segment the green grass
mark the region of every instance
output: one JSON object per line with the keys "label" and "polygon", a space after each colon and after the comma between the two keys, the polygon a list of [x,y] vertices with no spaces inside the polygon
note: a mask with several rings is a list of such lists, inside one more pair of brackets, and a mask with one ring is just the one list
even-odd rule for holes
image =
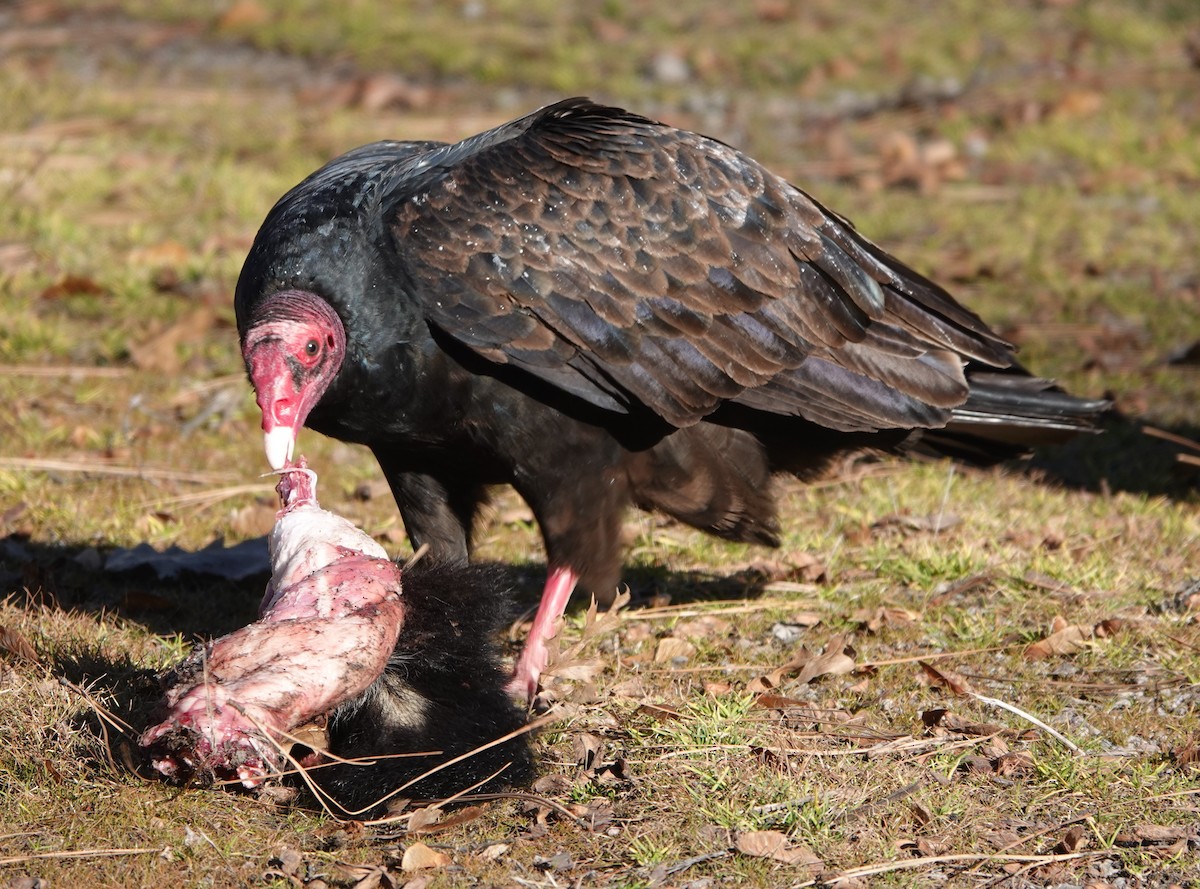
{"label": "green grass", "polygon": [[[939,280],[1020,345],[1026,364],[1082,393],[1111,392],[1128,416],[1197,438],[1200,373],[1164,358],[1200,337],[1200,111],[1183,38],[1200,27],[1191,3],[789,2],[381,4],[255,1],[234,17],[229,3],[70,2],[5,10],[6,53],[0,55],[0,570],[0,626],[31,642],[42,664],[0,651],[0,860],[0,881],[39,876],[56,885],[287,885],[264,875],[286,845],[329,885],[355,885],[347,864],[385,865],[402,885],[403,831],[347,827],[304,809],[137,779],[121,761],[121,731],[106,745],[93,703],[140,728],[157,693],[151,675],[181,657],[195,636],[225,632],[254,618],[255,585],[118,578],[94,570],[94,554],[146,542],[190,548],[262,534],[273,512],[254,409],[236,346],[230,293],[255,229],[277,196],[334,153],[375,138],[459,138],[564,95],[586,93],[722,137],[791,177],[895,254]],[[539,860],[570,854],[559,885],[793,885],[805,881],[793,866],[731,851],[735,831],[778,830],[815,851],[830,875],[877,865],[872,885],[1083,883],[1120,877],[1148,885],[1196,882],[1196,770],[1175,757],[1200,738],[1200,630],[1181,594],[1200,566],[1197,476],[1132,422],[1038,457],[1033,467],[984,472],[900,461],[849,463],[813,487],[782,481],[783,552],[728,545],[649,516],[630,516],[630,586],[707,617],[637,608],[585,652],[604,666],[593,682],[559,687],[567,706],[537,740],[541,772],[564,781],[540,792],[562,805],[611,815],[595,832],[514,801],[490,803],[475,822],[421,839],[449,852],[457,868],[430,872],[432,887],[548,882]],[[322,500],[402,554],[406,546],[390,496],[355,497],[379,473],[364,450],[306,435],[303,449],[322,474]],[[511,492],[501,492],[478,534],[481,556],[512,563],[530,605],[544,557]],[[963,170],[927,191],[880,184],[881,146],[897,134],[952,143]],[[747,683],[847,632],[858,669],[803,685],[784,675],[774,705],[757,703]],[[917,659],[960,673],[976,690],[1037,716],[1087,751],[1077,756],[1021,718],[929,683]],[[1032,660],[1027,646],[1046,637],[1055,618],[1086,626],[1117,618],[1121,628],[1072,654]],[[392,72],[410,83],[412,106],[368,110],[335,88],[369,72]],[[164,355],[168,370],[138,364],[139,349],[207,305],[202,327]],[[980,75],[953,103],[893,103],[903,85]],[[581,773],[573,749],[584,732],[604,740],[604,761],[625,763],[619,781]],[[1074,823],[1083,824],[1082,858],[1015,862],[1004,855],[1051,855]],[[809,583],[790,575],[786,558],[808,553],[826,565],[826,580]],[[696,651],[681,664],[653,662],[660,640],[684,638]],[[110,476],[63,465],[171,469],[170,477]],[[771,632],[803,612],[820,618],[789,646]],[[664,53],[687,64],[684,83],[662,78]],[[960,721],[926,727],[921,713],[944,707]],[[580,606],[564,631],[568,643],[585,628]],[[476,854],[497,841],[510,848],[494,862]],[[916,519],[957,517],[939,532]],[[895,614],[872,630],[868,619],[882,607]],[[861,115],[838,112],[850,101],[876,109]],[[994,855],[950,865],[937,856]]]}

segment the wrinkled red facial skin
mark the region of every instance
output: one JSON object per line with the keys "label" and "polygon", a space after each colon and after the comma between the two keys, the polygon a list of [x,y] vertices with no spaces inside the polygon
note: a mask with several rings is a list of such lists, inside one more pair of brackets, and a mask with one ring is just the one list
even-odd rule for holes
{"label": "wrinkled red facial skin", "polygon": [[281,440],[288,442],[285,457],[290,457],[299,430],[338,372],[345,357],[346,343],[344,327],[328,303],[313,294],[299,291],[284,291],[265,300],[243,339],[243,357],[262,417],[262,428],[266,435],[268,458],[274,469],[281,469]]}

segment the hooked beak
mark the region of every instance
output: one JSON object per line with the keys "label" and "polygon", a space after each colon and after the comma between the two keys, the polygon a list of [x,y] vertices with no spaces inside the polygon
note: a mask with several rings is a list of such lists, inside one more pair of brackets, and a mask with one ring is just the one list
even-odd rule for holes
{"label": "hooked beak", "polygon": [[266,431],[264,435],[264,444],[267,460],[272,469],[277,471],[281,470],[290,462],[294,451],[296,435],[293,428],[286,426],[277,426]]}
{"label": "hooked beak", "polygon": [[268,340],[250,351],[247,362],[258,405],[261,412],[265,451],[268,462],[273,470],[283,469],[293,456],[297,436],[312,406],[313,390],[305,381],[296,377],[277,344]]}

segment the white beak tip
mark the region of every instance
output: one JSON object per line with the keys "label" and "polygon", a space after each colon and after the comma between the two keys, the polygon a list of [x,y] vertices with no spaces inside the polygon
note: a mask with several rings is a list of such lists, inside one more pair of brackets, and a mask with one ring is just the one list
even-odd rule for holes
{"label": "white beak tip", "polygon": [[264,438],[264,444],[267,460],[273,470],[283,469],[291,460],[294,448],[295,438],[294,432],[290,427],[278,426],[265,433]]}

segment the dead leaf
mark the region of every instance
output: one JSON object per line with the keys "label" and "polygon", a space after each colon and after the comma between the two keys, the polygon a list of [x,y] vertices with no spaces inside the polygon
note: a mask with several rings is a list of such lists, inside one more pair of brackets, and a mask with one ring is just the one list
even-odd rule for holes
{"label": "dead leaf", "polygon": [[553,676],[559,679],[586,682],[592,681],[603,670],[604,662],[598,658],[572,660],[569,664],[554,667]]}
{"label": "dead leaf", "polygon": [[1102,108],[1104,101],[1103,95],[1098,91],[1077,89],[1066,91],[1052,107],[1052,111],[1055,115],[1068,118],[1076,118],[1090,116],[1094,114]]}
{"label": "dead leaf", "polygon": [[1025,777],[1033,774],[1035,765],[1032,755],[1024,751],[1003,754],[996,760],[996,773],[1001,776],[1008,777]]}
{"label": "dead leaf", "polygon": [[564,850],[560,850],[553,855],[548,857],[539,855],[535,856],[533,860],[533,866],[539,870],[545,872],[555,872],[568,870],[574,867],[575,863],[569,853]]}
{"label": "dead leaf", "polygon": [[532,786],[533,791],[540,795],[552,798],[564,796],[571,791],[574,782],[569,777],[562,775],[548,774],[536,779]]}
{"label": "dead leaf", "polygon": [[881,606],[874,609],[859,609],[853,613],[852,619],[859,622],[865,629],[872,633],[878,633],[882,628],[903,626],[917,622],[921,617],[917,612],[902,608]]}
{"label": "dead leaf", "polygon": [[617,629],[622,621],[621,611],[630,601],[631,595],[627,589],[617,593],[612,603],[605,612],[600,613],[594,596],[586,613],[580,639],[564,650],[560,650],[558,635],[548,641],[549,660],[547,668],[543,672],[543,677],[553,677],[589,681],[595,677],[604,665],[597,659],[583,659],[582,652],[590,642]]}
{"label": "dead leaf", "polygon": [[1120,619],[1106,619],[1091,626],[1078,624],[1070,625],[1060,616],[1056,616],[1051,625],[1051,633],[1047,637],[1028,646],[1025,652],[1027,658],[1038,660],[1057,655],[1062,656],[1074,654],[1086,648],[1091,641],[1108,637],[1121,629],[1124,622]]}
{"label": "dead leaf", "polygon": [[943,686],[956,695],[961,696],[970,695],[974,693],[968,681],[957,673],[945,668],[939,668],[926,661],[918,661],[919,666],[921,667],[925,677],[931,684]]}
{"label": "dead leaf", "polygon": [[790,844],[789,837],[777,830],[739,832],[735,839],[735,847],[740,853],[752,857],[767,858],[788,864],[797,865],[813,872],[818,872],[823,869],[823,862],[807,847],[802,844]]}
{"label": "dead leaf", "polygon": [[[586,804],[569,804],[567,808],[576,819],[579,826],[595,831],[612,822],[614,815],[612,804],[609,800],[598,798]],[[601,779],[600,784],[607,783]]]}
{"label": "dead leaf", "polygon": [[750,753],[755,760],[778,774],[791,774],[793,770],[792,764],[787,755],[769,748],[754,745],[750,746]]}
{"label": "dead leaf", "polygon": [[182,343],[200,340],[216,323],[216,315],[212,306],[201,305],[173,324],[157,332],[141,343],[130,347],[130,357],[136,367],[141,370],[158,372],[168,375],[175,375],[183,368],[177,349]]}
{"label": "dead leaf", "polygon": [[99,296],[108,294],[107,289],[91,278],[69,274],[56,283],[45,288],[39,295],[40,299],[51,301],[74,295],[90,295]]}
{"label": "dead leaf", "polygon": [[821,615],[813,611],[800,611],[792,613],[786,623],[800,627],[809,628],[819,625],[822,619]]}
{"label": "dead leaf", "polygon": [[919,827],[924,827],[932,821],[932,814],[929,810],[919,803],[910,801],[908,804],[909,809]]}
{"label": "dead leaf", "polygon": [[17,630],[0,625],[0,650],[12,655],[19,660],[24,661],[36,666],[41,666],[40,660],[33,646],[24,635]]}
{"label": "dead leaf", "polygon": [[620,697],[638,699],[644,699],[646,695],[646,689],[641,677],[635,676],[624,680],[612,686],[609,690],[614,697]]}
{"label": "dead leaf", "polygon": [[744,573],[755,575],[768,583],[762,589],[773,592],[814,592],[813,583],[829,579],[827,569],[822,560],[809,552],[799,551],[787,554],[783,559],[758,559],[747,565]]}
{"label": "dead leaf", "polygon": [[263,5],[253,0],[238,0],[228,7],[218,20],[218,29],[224,31],[249,30],[265,24],[270,21],[270,13]]}
{"label": "dead leaf", "polygon": [[780,695],[768,693],[762,693],[755,696],[754,706],[766,709],[776,709],[780,710],[797,709],[813,710],[813,705],[809,702],[805,702]]}
{"label": "dead leaf", "polygon": [[1197,838],[1197,828],[1193,826],[1161,825],[1143,824],[1118,833],[1114,840],[1115,845],[1124,846],[1151,845],[1172,843],[1182,840]]}
{"label": "dead leaf", "polygon": [[839,634],[831,639],[822,654],[816,655],[804,647],[787,663],[761,676],[752,679],[747,685],[747,691],[753,694],[770,691],[779,687],[785,675],[798,671],[797,682],[805,684],[823,675],[839,675],[853,671],[855,664],[854,659],[846,653],[848,650],[846,634]]}
{"label": "dead leaf", "polygon": [[921,716],[922,722],[926,729],[931,729],[938,726],[949,711],[945,708],[932,708],[928,710],[922,711]]}
{"label": "dead leaf", "polygon": [[498,860],[508,852],[510,845],[506,843],[492,843],[487,846],[476,855],[485,861],[494,861]]}
{"label": "dead leaf", "polygon": [[729,636],[734,628],[732,622],[712,615],[705,615],[697,618],[676,624],[672,630],[672,636],[681,639],[708,639]]}
{"label": "dead leaf", "polygon": [[485,808],[481,806],[468,806],[457,810],[452,814],[442,819],[437,826],[428,832],[434,833],[454,829],[479,818],[484,814]]}
{"label": "dead leaf", "polygon": [[1068,829],[1061,840],[1053,849],[1051,854],[1071,854],[1087,846],[1087,835],[1082,825],[1074,825]]}
{"label": "dead leaf", "polygon": [[1176,766],[1194,769],[1200,767],[1200,736],[1193,735],[1186,743],[1174,749],[1172,753]]}
{"label": "dead leaf", "polygon": [[686,661],[696,654],[696,647],[691,643],[685,640],[672,637],[668,637],[659,640],[654,657],[654,663],[665,663],[677,660]]}
{"label": "dead leaf", "polygon": [[580,769],[586,772],[592,769],[602,754],[604,747],[604,740],[597,735],[585,731],[576,735],[573,745],[574,749],[574,758]]}
{"label": "dead leaf", "polygon": [[947,731],[962,735],[974,737],[986,737],[1004,732],[1021,738],[1022,734],[995,723],[980,722],[969,719],[952,711],[944,716],[941,722],[941,728]]}
{"label": "dead leaf", "polygon": [[797,683],[806,684],[816,678],[827,675],[841,675],[851,672],[855,666],[854,658],[846,652],[853,650],[848,647],[847,634],[839,634],[831,639],[821,655],[810,659],[801,669],[797,677]]}
{"label": "dead leaf", "polygon": [[958,769],[968,772],[979,774],[989,774],[994,772],[994,765],[991,759],[985,756],[977,755],[967,755],[960,760]]}
{"label": "dead leaf", "polygon": [[452,861],[449,855],[433,849],[422,842],[415,842],[408,846],[402,857],[401,868],[406,872],[412,872],[417,870],[439,868],[449,865]]}
{"label": "dead leaf", "polygon": [[649,703],[643,703],[638,707],[636,712],[640,715],[644,715],[659,721],[671,721],[683,719],[684,715],[679,711],[662,705]]}
{"label": "dead leaf", "polygon": [[339,863],[337,867],[351,879],[355,880],[352,889],[377,889],[381,887],[392,889],[396,885],[389,872],[385,867],[377,865],[348,865]]}
{"label": "dead leaf", "polygon": [[604,761],[605,743],[599,735],[583,732],[576,737],[574,747],[575,760],[583,777],[602,785],[614,785],[627,781],[624,758],[619,755],[611,761]]}
{"label": "dead leaf", "polygon": [[929,601],[930,606],[942,605],[959,596],[990,584],[994,579],[993,575],[986,573],[981,573],[950,583],[944,583],[935,588],[933,597]]}
{"label": "dead leaf", "polygon": [[265,876],[281,876],[299,886],[302,878],[301,870],[304,864],[303,855],[297,850],[284,846],[274,855],[268,863],[273,866],[273,872],[269,870]]}
{"label": "dead leaf", "polygon": [[440,806],[432,805],[417,809],[410,814],[408,822],[408,832],[413,833],[423,832],[437,825],[442,819],[444,812]]}
{"label": "dead leaf", "polygon": [[1035,588],[1057,593],[1075,593],[1074,589],[1070,584],[1039,572],[1029,571],[1023,577],[1024,582]]}
{"label": "dead leaf", "polygon": [[154,245],[140,247],[131,250],[128,256],[129,263],[133,265],[150,266],[178,266],[187,263],[191,257],[191,253],[184,245],[174,240],[167,240]]}

